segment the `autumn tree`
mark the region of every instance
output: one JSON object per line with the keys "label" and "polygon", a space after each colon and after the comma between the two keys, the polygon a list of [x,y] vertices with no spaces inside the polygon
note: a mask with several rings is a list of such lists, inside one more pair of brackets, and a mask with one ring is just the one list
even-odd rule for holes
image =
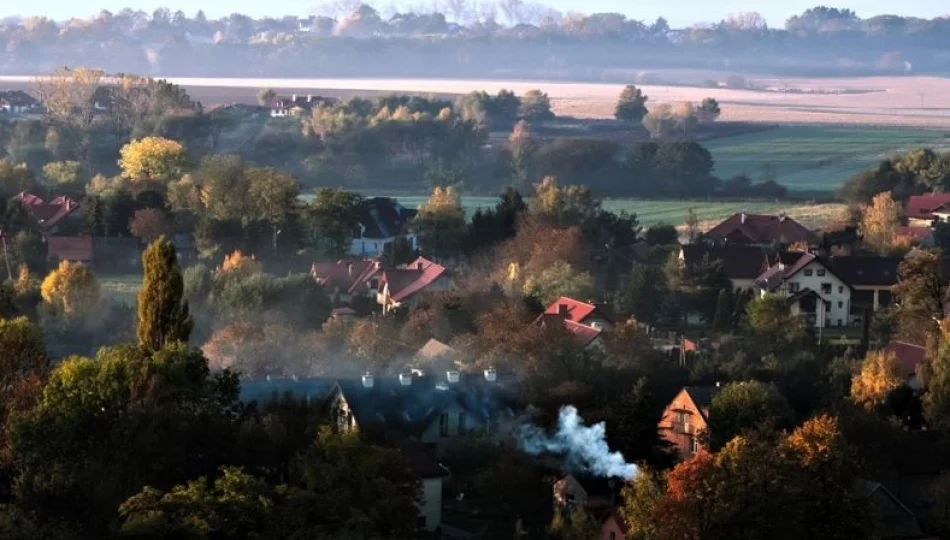
{"label": "autumn tree", "polygon": [[161,181],[165,182],[178,179],[183,173],[187,160],[186,152],[182,144],[176,141],[160,137],[147,137],[130,142],[121,148],[119,166],[121,167],[123,177],[133,180]]}
{"label": "autumn tree", "polygon": [[530,126],[523,118],[515,124],[509,137],[508,146],[511,162],[511,185],[520,190],[526,189],[529,185],[530,179],[530,167],[532,157],[537,148],[533,140]]}
{"label": "autumn tree", "polygon": [[41,294],[45,305],[52,313],[70,318],[80,318],[95,312],[101,297],[100,285],[96,277],[88,267],[81,263],[62,261],[57,268],[47,275],[41,286]]}
{"label": "autumn tree", "polygon": [[35,80],[35,86],[48,118],[56,122],[80,129],[85,129],[93,123],[95,115],[95,96],[103,85],[104,71],[96,69],[63,67],[50,74],[39,77]]}
{"label": "autumn tree", "polygon": [[727,333],[732,330],[733,320],[733,299],[730,289],[724,288],[719,291],[713,325],[713,329],[718,332]]}
{"label": "autumn tree", "polygon": [[51,365],[45,346],[43,333],[40,327],[32,323],[24,316],[13,319],[0,319],[0,423],[5,426],[8,415],[13,412],[27,410],[32,407],[39,398]]}
{"label": "autumn tree", "polygon": [[526,93],[521,97],[520,116],[530,122],[550,120],[554,118],[554,114],[551,108],[550,100],[547,94],[536,89],[526,91]]}
{"label": "autumn tree", "polygon": [[851,397],[854,402],[869,410],[873,410],[883,406],[890,395],[894,390],[905,384],[907,375],[903,367],[893,352],[873,351],[868,353],[861,365],[860,371],[853,377],[851,385]]}
{"label": "autumn tree", "polygon": [[670,104],[660,104],[652,108],[654,109],[644,116],[641,123],[648,131],[652,138],[663,138],[672,133],[676,126],[676,117]]}
{"label": "autumn tree", "polygon": [[464,237],[466,230],[465,214],[461,204],[461,199],[453,186],[444,188],[438,187],[434,188],[429,200],[419,206],[417,215],[412,224],[419,237],[419,242],[423,252],[437,259],[455,256],[460,250],[460,241]]}
{"label": "autumn tree", "polygon": [[193,328],[193,322],[190,316],[187,300],[183,299],[183,281],[174,246],[168,239],[161,237],[147,248],[141,257],[145,276],[138,297],[138,323],[137,334],[140,345],[151,351],[158,351],[168,343],[177,342],[187,342]]}
{"label": "autumn tree", "polygon": [[72,187],[81,186],[83,180],[84,172],[82,164],[77,161],[59,161],[49,163],[43,166],[43,176],[47,184],[53,185],[59,187]]}
{"label": "autumn tree", "polygon": [[258,91],[257,95],[257,99],[258,105],[263,106],[269,106],[276,96],[276,92],[270,88],[263,88]]}
{"label": "autumn tree", "polygon": [[278,236],[284,228],[290,223],[297,208],[297,199],[299,195],[299,185],[292,174],[273,168],[252,167],[246,173],[248,184],[247,196],[251,218],[267,224],[271,227],[271,248],[276,251]]}
{"label": "autumn tree", "polygon": [[925,250],[904,259],[898,267],[898,281],[893,290],[897,306],[897,333],[900,339],[912,343],[925,344],[929,335],[937,330],[937,323],[943,315],[943,299],[948,284],[942,276],[940,252],[933,250]]}
{"label": "autumn tree", "polygon": [[784,297],[777,295],[768,295],[755,298],[746,305],[743,321],[743,327],[747,334],[766,347],[780,347],[784,344],[790,344],[802,341],[807,335],[806,321],[800,316],[792,315]]}
{"label": "autumn tree", "polygon": [[695,108],[695,113],[700,123],[711,123],[718,119],[721,113],[720,106],[716,99],[710,97],[703,100],[699,107]]}
{"label": "autumn tree", "polygon": [[649,100],[647,96],[643,94],[642,90],[633,85],[627,85],[622,91],[619,97],[614,113],[616,119],[623,122],[636,123],[640,123],[644,117],[648,112],[645,103]]}
{"label": "autumn tree", "polygon": [[535,187],[535,196],[530,202],[529,208],[532,215],[548,225],[565,227],[570,226],[582,226],[588,223],[596,217],[600,209],[600,203],[593,196],[588,187],[575,185],[561,186],[555,177],[548,176],[542,179]]}
{"label": "autumn tree", "polygon": [[147,244],[150,244],[168,232],[169,228],[168,220],[165,215],[161,210],[154,208],[144,208],[136,211],[129,223],[129,230],[132,236]]}
{"label": "autumn tree", "polygon": [[677,104],[674,110],[675,121],[679,130],[686,134],[692,130],[698,122],[698,119],[694,105],[691,102],[685,101]]}
{"label": "autumn tree", "polygon": [[524,295],[537,298],[544,305],[549,305],[557,299],[562,296],[584,300],[591,298],[594,292],[594,282],[589,273],[575,270],[569,263],[559,262],[538,272],[532,272],[525,277],[523,288]]}
{"label": "autumn tree", "polygon": [[922,398],[925,417],[931,426],[943,428],[950,426],[950,318],[944,318],[940,324],[937,332],[932,339],[925,362],[917,369],[920,373],[923,390]]}
{"label": "autumn tree", "polygon": [[252,255],[245,255],[241,250],[237,250],[229,255],[226,255],[221,266],[215,270],[215,278],[222,277],[245,276],[262,273],[263,268],[260,262]]}
{"label": "autumn tree", "polygon": [[865,244],[877,253],[886,255],[892,251],[900,222],[901,209],[899,203],[893,199],[890,193],[886,192],[875,196],[871,204],[865,208],[862,213],[860,229]]}

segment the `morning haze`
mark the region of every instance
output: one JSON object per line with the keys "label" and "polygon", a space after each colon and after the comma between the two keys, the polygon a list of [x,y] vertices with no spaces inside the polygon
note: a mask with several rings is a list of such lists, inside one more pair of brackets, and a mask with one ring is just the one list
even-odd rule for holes
{"label": "morning haze", "polygon": [[0,21],[0,538],[7,540],[323,539],[754,540],[925,540],[950,539],[950,256],[950,22],[942,2],[857,2],[830,7],[771,2],[754,13],[742,2],[537,3],[521,0],[450,0],[429,4],[294,3],[70,4],[0,6],[0,16],[29,8],[43,11]]}

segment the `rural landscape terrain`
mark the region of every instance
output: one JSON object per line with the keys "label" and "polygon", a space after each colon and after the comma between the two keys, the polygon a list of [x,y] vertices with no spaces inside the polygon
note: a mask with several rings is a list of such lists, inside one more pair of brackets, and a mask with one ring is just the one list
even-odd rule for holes
{"label": "rural landscape terrain", "polygon": [[[0,18],[0,539],[5,540],[761,540],[950,540],[950,20],[924,17],[911,0],[889,16],[818,6],[778,22],[751,11],[681,27],[619,13],[564,13],[530,0],[442,0],[423,6],[334,2],[306,16],[246,16],[131,9],[60,20],[43,13]],[[279,9],[235,1],[227,9]]]}

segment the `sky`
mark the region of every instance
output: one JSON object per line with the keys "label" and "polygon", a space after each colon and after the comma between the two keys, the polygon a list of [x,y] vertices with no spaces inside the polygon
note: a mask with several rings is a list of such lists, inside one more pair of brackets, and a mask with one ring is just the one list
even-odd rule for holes
{"label": "sky", "polygon": [[[546,0],[542,2],[560,11],[601,12],[621,12],[632,18],[651,21],[663,15],[675,28],[701,22],[716,22],[733,12],[756,11],[765,17],[770,26],[781,27],[787,18],[817,5],[827,5],[854,10],[861,18],[882,14],[892,14],[929,18],[950,14],[950,2],[946,0],[905,0],[896,4],[891,0],[842,0],[836,1],[810,0],[721,0],[714,2],[706,0],[584,0]],[[319,0],[284,0],[274,3],[249,0],[101,0],[90,2],[78,2],[74,0],[50,0],[34,3],[0,0],[0,17],[23,15],[41,15],[59,20],[75,17],[87,17],[103,9],[118,11],[126,7],[150,12],[159,7],[167,7],[174,11],[179,9],[192,16],[199,7],[210,17],[218,17],[237,12],[256,17],[266,16],[305,15],[318,11],[319,6],[327,2]],[[396,5],[431,5],[439,0],[400,0]],[[393,0],[378,0],[367,2],[375,6],[389,5]],[[35,10],[31,6],[42,7]]]}

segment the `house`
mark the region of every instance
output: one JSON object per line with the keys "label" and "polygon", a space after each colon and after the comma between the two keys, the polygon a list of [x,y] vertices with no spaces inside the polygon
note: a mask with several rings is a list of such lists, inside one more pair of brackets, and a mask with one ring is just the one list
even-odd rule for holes
{"label": "house", "polygon": [[706,430],[711,402],[720,389],[718,385],[705,387],[684,387],[665,408],[658,426],[659,435],[674,447],[676,453],[680,459],[686,459],[698,453],[702,448],[700,437],[702,432]]}
{"label": "house", "polygon": [[0,91],[0,112],[11,113],[26,113],[36,109],[41,105],[39,101],[23,91],[17,90],[9,90],[5,91]]}
{"label": "house", "polygon": [[929,193],[921,195],[913,195],[909,197],[905,210],[909,226],[921,226],[930,227],[934,221],[941,220],[946,220],[950,215],[950,193]]}
{"label": "house", "polygon": [[623,480],[619,478],[610,478],[598,477],[581,474],[563,473],[552,481],[552,490],[554,510],[568,516],[577,510],[594,511],[613,508],[618,500],[619,492],[623,485]]}
{"label": "house", "polygon": [[442,342],[434,338],[430,338],[417,352],[413,357],[413,362],[420,365],[424,365],[439,359],[450,359],[459,353],[457,350]]}
{"label": "house", "polygon": [[351,242],[350,255],[357,257],[374,257],[382,255],[393,248],[395,241],[399,238],[404,238],[408,243],[410,249],[416,249],[416,236],[409,231],[409,224],[416,215],[416,211],[407,209],[400,204],[395,199],[386,197],[374,197],[366,200],[359,217],[359,228]]}
{"label": "house", "polygon": [[927,538],[914,514],[898,497],[881,483],[861,480],[858,484],[859,493],[868,500],[871,511],[879,527],[879,537],[883,540],[903,540]]}
{"label": "house", "polygon": [[10,200],[20,202],[31,214],[36,219],[44,234],[53,234],[64,220],[75,213],[80,207],[79,203],[65,196],[59,196],[48,202],[36,195],[26,192],[21,192]]}
{"label": "house", "polygon": [[902,367],[903,372],[907,378],[907,383],[913,390],[920,390],[920,383],[917,377],[917,367],[926,359],[926,347],[901,341],[893,341],[882,350],[886,353],[894,354]]}
{"label": "house", "polygon": [[308,111],[315,107],[324,106],[331,106],[338,101],[334,98],[310,95],[300,96],[294,94],[289,97],[276,96],[270,103],[270,117],[284,117],[296,114],[300,112]]}
{"label": "house", "polygon": [[799,243],[810,245],[817,244],[818,236],[793,219],[783,215],[779,216],[739,213],[728,218],[705,233],[702,238],[721,244],[757,245],[761,246],[784,245]]}
{"label": "house", "polygon": [[446,268],[423,257],[419,257],[411,263],[392,269],[386,269],[382,271],[377,290],[377,303],[382,306],[383,312],[387,313],[400,307],[413,307],[417,304],[423,293],[439,292],[447,290],[452,286],[450,275]]}
{"label": "house", "polygon": [[74,262],[91,263],[94,259],[93,238],[86,236],[69,237],[51,236],[46,238],[47,248],[47,259],[54,262],[65,261]]}
{"label": "house", "polygon": [[585,348],[599,347],[603,345],[602,337],[604,332],[610,330],[616,322],[616,318],[606,307],[579,301],[566,297],[560,297],[553,303],[535,320],[535,324],[562,324],[565,330],[572,334],[579,345]]}
{"label": "house", "polygon": [[336,303],[343,304],[350,303],[355,297],[372,297],[378,288],[382,270],[379,261],[355,260],[341,260],[334,262],[323,262],[313,263],[311,267],[311,275],[315,281],[325,288],[330,295],[336,297]]}
{"label": "house", "polygon": [[852,290],[852,308],[869,308],[875,311],[881,308],[889,306],[892,301],[892,290],[898,281],[898,269],[903,259],[899,257],[861,256],[831,257],[830,266],[834,273],[851,286]]}
{"label": "house", "polygon": [[611,509],[603,518],[599,536],[599,540],[623,540],[626,536],[628,528],[624,520],[615,509]]}
{"label": "house", "polygon": [[734,291],[753,289],[754,282],[769,265],[768,256],[768,251],[760,247],[745,245],[728,245],[718,246],[699,243],[681,246],[679,259],[683,265],[690,266],[707,261],[711,262],[718,261],[722,266],[726,278],[731,282]]}
{"label": "house", "polygon": [[755,286],[762,296],[769,294],[777,294],[786,298],[790,306],[793,315],[804,315],[812,325],[823,328],[829,326],[843,326],[851,324],[851,286],[833,271],[829,262],[811,253],[803,252],[784,252],[776,255],[770,267],[756,279]]}

